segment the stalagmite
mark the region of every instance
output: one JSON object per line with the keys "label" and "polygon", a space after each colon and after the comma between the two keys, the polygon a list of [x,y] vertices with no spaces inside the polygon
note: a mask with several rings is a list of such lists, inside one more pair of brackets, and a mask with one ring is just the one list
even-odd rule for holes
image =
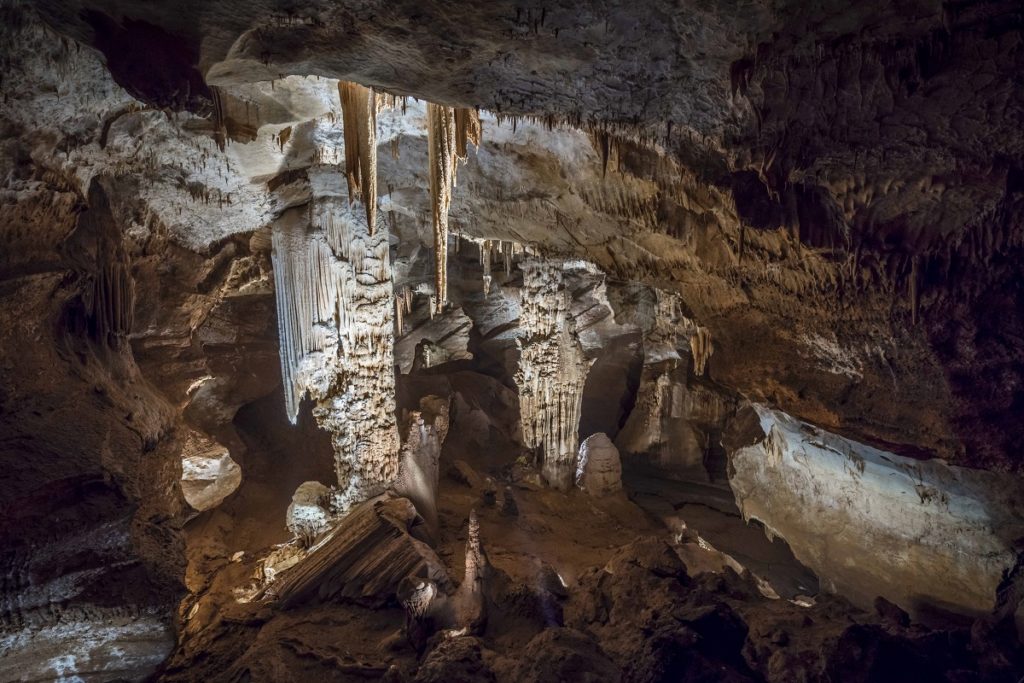
{"label": "stalagmite", "polygon": [[707,362],[713,351],[710,329],[698,326],[695,333],[691,336],[690,341],[694,364],[694,371],[695,375],[700,376],[704,374]]}
{"label": "stalagmite", "polygon": [[565,288],[562,262],[536,259],[522,263],[523,282],[520,323],[523,334],[517,341],[520,351],[519,363],[515,375],[515,382],[519,393],[521,424],[525,446],[541,451],[545,477],[551,485],[562,489],[570,486],[574,471],[583,388],[592,361],[586,359],[575,331],[575,324],[569,313],[568,293]]}
{"label": "stalagmite", "polygon": [[406,438],[401,450],[399,472],[393,488],[398,494],[411,500],[424,520],[431,534],[436,538],[439,532],[437,502],[440,451],[448,432],[450,406],[448,400],[432,395],[420,399],[419,410],[409,412],[406,428]]}
{"label": "stalagmite", "polygon": [[479,522],[476,515],[475,510],[471,510],[468,522],[465,556],[465,571],[463,580],[454,597],[454,623],[465,632],[477,632],[485,626],[486,618],[484,591],[484,584],[488,574],[489,562],[481,543]]}
{"label": "stalagmite", "polygon": [[340,170],[327,168],[309,172],[312,197],[306,211],[296,209],[286,212],[273,225],[272,238],[283,379],[288,416],[294,425],[302,397],[307,394],[317,402],[313,413],[320,425],[332,435],[339,489],[332,494],[332,509],[344,513],[352,504],[382,491],[397,474],[399,440],[396,427],[393,352],[395,303],[390,271],[387,230],[370,235],[366,221],[353,210],[342,193]]}
{"label": "stalagmite", "polygon": [[433,224],[435,267],[435,300],[433,304],[435,312],[441,312],[447,302],[447,246],[452,189],[455,185],[457,159],[467,157],[467,142],[479,144],[481,131],[479,116],[475,111],[427,103],[427,117],[429,160],[429,176]]}
{"label": "stalagmite", "polygon": [[374,234],[376,227],[377,165],[376,132],[377,98],[372,90],[358,84],[342,81],[337,84],[343,113],[344,139],[347,183],[350,203],[360,193],[365,209],[370,235]]}
{"label": "stalagmite", "polygon": [[706,358],[698,346],[701,328],[681,314],[679,295],[657,289],[645,290],[643,296],[638,298],[636,316],[643,329],[643,350],[644,364],[633,407],[625,423],[615,439],[615,444],[623,458],[659,468],[690,480],[703,481],[709,477],[705,462],[708,445],[707,437],[693,422],[714,411],[725,409],[720,406],[708,406],[700,387],[686,381],[687,367],[682,362],[681,345],[690,344],[695,367]]}
{"label": "stalagmite", "polygon": [[327,528],[330,515],[326,507],[329,496],[329,488],[317,481],[307,481],[300,485],[293,495],[292,500],[286,512],[286,527],[301,543],[305,547],[312,546],[317,536]]}

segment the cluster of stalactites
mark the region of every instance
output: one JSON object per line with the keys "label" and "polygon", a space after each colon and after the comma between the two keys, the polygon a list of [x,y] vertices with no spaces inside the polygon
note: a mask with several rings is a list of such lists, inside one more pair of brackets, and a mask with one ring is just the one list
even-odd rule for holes
{"label": "cluster of stalactites", "polygon": [[697,326],[696,330],[690,338],[690,345],[693,358],[695,375],[700,376],[704,374],[708,361],[713,351],[713,347],[711,333],[709,329],[705,327]]}
{"label": "cluster of stalactites", "polygon": [[[324,375],[338,356],[344,357],[361,347],[377,347],[384,336],[391,334],[390,323],[371,326],[353,318],[353,313],[367,288],[359,278],[375,283],[390,283],[390,271],[387,239],[368,239],[364,228],[355,226],[351,215],[340,215],[338,203],[345,200],[333,198],[313,198],[304,219],[294,217],[277,221],[272,228],[272,259],[274,268],[283,380],[288,418],[295,424],[301,399],[307,391],[317,397],[317,386],[325,389],[330,382]],[[331,357],[312,362],[313,357],[325,353]]]}
{"label": "cluster of stalactites", "polygon": [[135,286],[127,253],[121,244],[105,236],[98,240],[96,252],[97,273],[94,278],[89,307],[90,329],[95,340],[105,343],[115,349],[131,331],[133,319],[135,296]]}
{"label": "cluster of stalactites", "polygon": [[561,262],[532,259],[521,263],[524,278],[520,315],[522,335],[518,341],[521,357],[514,377],[520,400],[521,426],[525,445],[542,453],[545,476],[552,485],[565,486],[571,481],[572,469],[577,450],[578,432],[584,384],[592,361],[586,359],[574,328]]}
{"label": "cluster of stalactites", "polygon": [[441,312],[447,301],[447,242],[451,199],[456,180],[456,165],[459,158],[466,159],[468,142],[479,145],[481,130],[479,115],[475,110],[449,107],[428,102],[427,111],[429,162],[429,179],[432,209],[435,267],[435,298],[433,304],[435,314]]}
{"label": "cluster of stalactites", "polygon": [[404,330],[404,316],[412,312],[413,295],[412,288],[405,286],[400,289],[395,298],[395,314],[396,334],[401,335]]}
{"label": "cluster of stalactites", "polygon": [[350,203],[357,195],[361,196],[365,209],[370,234],[374,235],[376,223],[377,173],[376,118],[378,107],[377,97],[372,89],[350,82],[339,81],[338,87],[343,117],[343,128],[347,183]]}
{"label": "cluster of stalactites", "polygon": [[506,277],[510,276],[515,257],[523,251],[522,245],[516,242],[500,240],[464,238],[461,234],[457,234],[457,243],[456,251],[461,251],[461,243],[463,239],[473,242],[479,247],[479,261],[482,271],[483,290],[485,297],[489,295],[492,282],[492,268],[499,259],[502,261]]}

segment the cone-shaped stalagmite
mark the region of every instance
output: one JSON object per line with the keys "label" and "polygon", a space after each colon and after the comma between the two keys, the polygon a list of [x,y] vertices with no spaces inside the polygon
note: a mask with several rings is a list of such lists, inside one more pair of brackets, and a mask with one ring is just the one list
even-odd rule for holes
{"label": "cone-shaped stalagmite", "polygon": [[377,98],[371,89],[354,83],[339,81],[338,86],[343,115],[346,173],[350,202],[360,193],[365,207],[370,234],[374,234],[375,230],[377,186],[376,115],[377,111]]}

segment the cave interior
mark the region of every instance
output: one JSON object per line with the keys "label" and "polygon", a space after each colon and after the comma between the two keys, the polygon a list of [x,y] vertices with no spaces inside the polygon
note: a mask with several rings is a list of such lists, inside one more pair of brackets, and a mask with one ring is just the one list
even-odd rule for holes
{"label": "cave interior", "polygon": [[1024,8],[1018,0],[819,0],[582,0],[415,2],[408,0],[0,0],[0,683],[147,681],[259,682],[866,681],[1019,682],[1024,676],[1024,67]]}

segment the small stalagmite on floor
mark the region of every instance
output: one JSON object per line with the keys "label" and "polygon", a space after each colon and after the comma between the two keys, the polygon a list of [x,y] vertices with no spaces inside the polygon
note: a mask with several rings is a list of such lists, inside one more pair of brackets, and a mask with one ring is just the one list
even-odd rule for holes
{"label": "small stalagmite on floor", "polygon": [[575,481],[577,487],[593,496],[602,497],[616,492],[622,489],[621,475],[622,469],[618,450],[605,433],[596,433],[586,438],[580,446]]}

